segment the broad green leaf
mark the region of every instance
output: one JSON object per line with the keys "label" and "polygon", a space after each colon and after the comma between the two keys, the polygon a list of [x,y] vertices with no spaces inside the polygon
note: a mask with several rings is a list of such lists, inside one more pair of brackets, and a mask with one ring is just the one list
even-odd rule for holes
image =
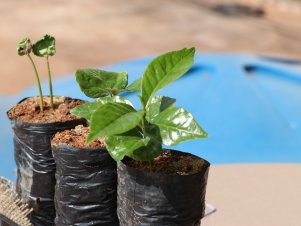
{"label": "broad green leaf", "polygon": [[159,129],[156,125],[152,125],[148,124],[146,128],[146,134],[147,134],[145,138],[134,136],[112,136],[106,137],[106,146],[110,154],[115,161],[122,160],[126,156],[136,160],[143,161],[148,161],[153,159],[161,154],[162,150],[162,146]]}
{"label": "broad green leaf", "polygon": [[94,102],[87,102],[74,108],[70,111],[70,113],[77,116],[77,117],[81,117],[87,119],[85,120],[90,121],[91,116],[98,108],[99,107],[103,105],[102,103]]}
{"label": "broad green leaf", "polygon": [[132,106],[132,104],[130,101],[125,98],[119,96],[115,96],[111,98],[109,97],[104,97],[96,99],[96,101],[92,102],[87,102],[83,104],[76,107],[70,111],[70,113],[79,117],[85,118],[88,121],[90,121],[91,116],[98,108],[104,104],[109,103],[122,103],[127,104]]}
{"label": "broad green leaf", "polygon": [[32,45],[31,42],[29,38],[24,38],[18,43],[17,50],[18,55],[22,56],[25,55],[30,54],[32,49]]}
{"label": "broad green leaf", "polygon": [[149,142],[144,146],[137,149],[133,151],[131,158],[136,159],[134,160],[147,161],[152,160],[161,154],[162,150],[162,141],[159,128],[158,126],[145,122],[145,138],[149,138]]}
{"label": "broad green leaf", "polygon": [[163,96],[155,96],[150,100],[148,105],[146,109],[146,118],[150,123],[151,119],[152,118],[153,118],[157,117],[159,113],[160,113],[169,107],[173,105],[176,101],[175,99]]}
{"label": "broad green leaf", "polygon": [[55,38],[49,35],[45,35],[42,39],[36,42],[32,47],[33,53],[37,56],[42,57],[51,56],[55,55],[56,51],[55,40]]}
{"label": "broad green leaf", "polygon": [[143,137],[143,133],[140,127],[138,126],[137,126],[134,128],[133,129],[121,134],[123,136],[133,136],[142,138]]}
{"label": "broad green leaf", "polygon": [[132,157],[134,151],[138,149],[147,145],[150,139],[151,138],[146,138],[144,139],[139,137],[133,136],[110,136],[105,138],[106,147],[111,156],[114,160],[118,161],[122,160],[125,156]]}
{"label": "broad green leaf", "polygon": [[116,135],[124,133],[136,127],[139,123],[144,115],[143,111],[137,111],[131,106],[126,104],[120,103],[107,103],[98,108],[92,115],[90,121],[90,133],[87,139],[89,143],[99,137],[106,136]]}
{"label": "broad green leaf", "polygon": [[129,105],[131,105],[133,108],[133,104],[127,99],[123,97],[119,96],[114,96],[112,97],[104,97],[98,98],[97,97],[96,102],[103,104],[110,103],[123,103]]}
{"label": "broad green leaf", "polygon": [[156,118],[151,118],[150,122],[156,125],[160,128],[161,138],[162,136],[162,141],[164,145],[176,145],[184,141],[199,138],[203,138],[207,137],[207,133],[200,127],[191,114],[182,108],[176,107],[171,107],[161,112]]}
{"label": "broad green leaf", "polygon": [[145,105],[149,100],[156,92],[180,77],[188,71],[192,65],[194,60],[195,48],[191,48],[189,49],[185,48],[181,50],[174,51],[161,55],[156,58],[148,65],[146,70],[143,75],[142,80],[142,96]]}
{"label": "broad green leaf", "polygon": [[141,92],[141,85],[142,77],[140,77],[140,78],[136,80],[126,88],[127,91],[132,92]]}
{"label": "broad green leaf", "polygon": [[76,79],[79,85],[81,90],[86,96],[94,98],[103,97],[110,95],[115,95],[125,90],[128,82],[128,76],[127,72],[110,72],[98,69],[80,69],[76,71]]}
{"label": "broad green leaf", "polygon": [[133,151],[132,156],[130,156],[132,159],[142,161],[148,161],[152,160],[160,155],[162,151],[162,143],[158,142],[158,140],[151,138],[146,146],[141,147]]}

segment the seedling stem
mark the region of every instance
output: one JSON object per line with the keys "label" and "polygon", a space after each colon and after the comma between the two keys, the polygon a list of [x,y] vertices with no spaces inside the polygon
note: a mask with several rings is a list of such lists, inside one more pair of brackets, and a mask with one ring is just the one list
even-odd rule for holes
{"label": "seedling stem", "polygon": [[38,86],[39,93],[40,97],[40,109],[42,113],[44,110],[43,94],[42,92],[40,80],[37,69],[33,60],[30,55],[31,54],[27,54],[27,55],[29,58],[34,69],[34,71],[35,73]]}
{"label": "seedling stem", "polygon": [[54,109],[53,96],[52,81],[50,66],[48,56],[46,56],[47,65],[48,73],[49,86],[50,94],[50,102],[52,110]]}

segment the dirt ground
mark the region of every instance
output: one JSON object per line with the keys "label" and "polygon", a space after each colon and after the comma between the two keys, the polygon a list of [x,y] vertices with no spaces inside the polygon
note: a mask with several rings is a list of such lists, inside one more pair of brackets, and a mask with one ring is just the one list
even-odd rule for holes
{"label": "dirt ground", "polygon": [[[150,1],[132,0],[92,0],[88,1],[78,0],[69,1],[47,0],[42,1],[35,0],[11,1],[0,0],[0,77],[0,95],[10,95],[15,94],[27,87],[35,84],[33,72],[29,62],[25,57],[19,57],[16,53],[16,44],[23,37],[30,37],[34,42],[47,33],[55,36],[57,40],[57,55],[51,59],[53,75],[57,76],[75,71],[77,68],[110,64],[118,61],[141,57],[183,47],[196,46],[198,51],[229,52],[248,52],[269,54],[301,59],[301,14],[294,13],[276,8],[269,4],[265,5],[266,15],[260,18],[244,16],[235,17],[227,16],[212,11],[210,7],[218,1],[186,0],[154,0]],[[46,67],[42,58],[37,60],[42,79],[46,79]],[[256,1],[259,6],[264,1]],[[251,0],[247,2],[255,2]]]}

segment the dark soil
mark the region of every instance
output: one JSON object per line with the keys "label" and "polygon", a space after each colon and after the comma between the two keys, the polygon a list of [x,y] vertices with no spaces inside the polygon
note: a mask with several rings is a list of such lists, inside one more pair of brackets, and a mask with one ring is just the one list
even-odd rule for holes
{"label": "dark soil", "polygon": [[138,169],[138,168],[144,171],[153,172],[157,172],[174,175],[190,175],[195,174],[201,171],[203,167],[205,167],[207,163],[202,159],[195,156],[184,153],[178,154],[180,153],[170,150],[164,150],[162,154],[159,157],[155,158],[151,167],[150,162],[146,161],[139,161],[133,160],[128,158],[123,162],[128,166]]}
{"label": "dark soil", "polygon": [[39,102],[39,97],[31,97],[19,103],[8,112],[8,117],[11,119],[15,119],[19,121],[25,122],[36,123],[47,123],[60,122],[64,122],[72,120],[79,118],[70,114],[69,111],[75,107],[84,103],[85,102],[81,100],[77,100],[66,97],[54,97],[54,104],[55,108],[53,111],[50,106],[50,97],[43,97],[44,103],[44,111],[42,112],[40,111]]}
{"label": "dark soil", "polygon": [[81,125],[75,127],[75,129],[67,130],[60,132],[56,133],[52,140],[52,145],[57,146],[62,145],[66,145],[74,147],[85,148],[90,148],[105,147],[104,140],[104,138],[100,138],[96,140],[89,144],[86,143],[86,139],[89,133],[89,128]]}

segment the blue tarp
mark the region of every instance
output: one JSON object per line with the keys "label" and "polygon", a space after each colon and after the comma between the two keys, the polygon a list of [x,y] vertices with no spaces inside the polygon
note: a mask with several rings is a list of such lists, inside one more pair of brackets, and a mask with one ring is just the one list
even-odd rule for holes
{"label": "blue tarp", "polygon": [[[274,162],[291,163],[301,163],[301,62],[297,61],[253,55],[225,54],[216,54],[204,53],[196,55],[194,66],[186,75],[177,81],[160,91],[159,94],[166,95],[177,99],[176,105],[184,107],[193,114],[201,125],[209,134],[209,138],[190,141],[181,144],[173,148],[189,152],[205,158],[213,163],[270,163]],[[14,165],[13,160],[12,133],[9,126],[9,122],[5,115],[6,110],[23,97],[37,95],[37,87],[26,90],[16,97],[0,97],[1,154],[0,161],[0,174],[12,179]],[[147,64],[151,61],[152,57],[128,61],[112,65],[104,68],[113,71],[128,71],[130,83],[141,76]],[[80,91],[73,75],[68,75],[54,80],[54,87],[55,95],[64,95],[89,100]],[[139,108],[139,102],[134,94],[124,94]],[[46,80],[43,85],[46,94],[48,89]]]}

